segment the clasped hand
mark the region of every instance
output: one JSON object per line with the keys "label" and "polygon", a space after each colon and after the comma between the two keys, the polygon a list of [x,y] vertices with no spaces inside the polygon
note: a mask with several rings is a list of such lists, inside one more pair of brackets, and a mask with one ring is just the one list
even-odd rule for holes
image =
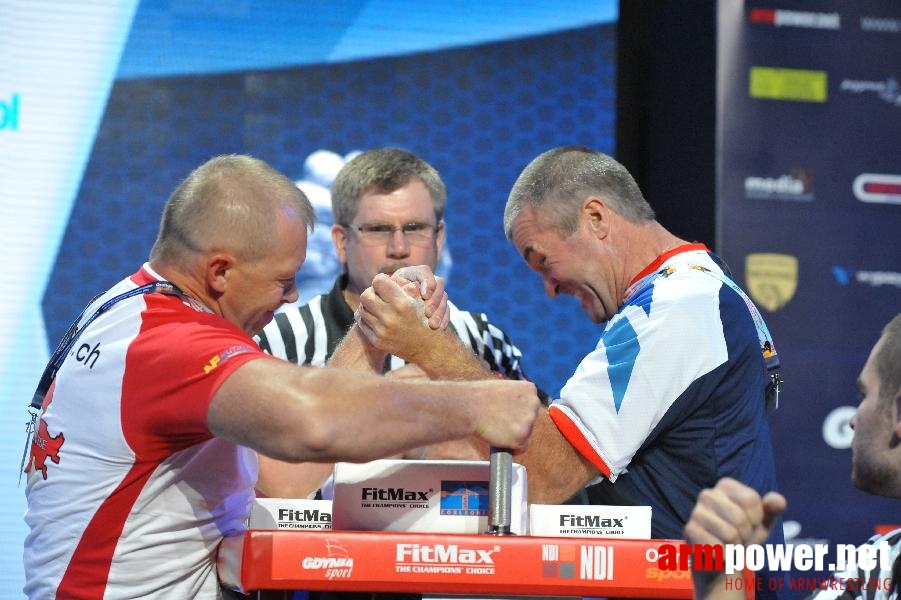
{"label": "clasped hand", "polygon": [[443,278],[434,275],[429,267],[425,266],[399,268],[393,275],[378,274],[372,281],[372,285],[361,294],[359,307],[356,312],[355,318],[361,331],[374,347],[409,360],[428,334],[446,329],[451,318]]}

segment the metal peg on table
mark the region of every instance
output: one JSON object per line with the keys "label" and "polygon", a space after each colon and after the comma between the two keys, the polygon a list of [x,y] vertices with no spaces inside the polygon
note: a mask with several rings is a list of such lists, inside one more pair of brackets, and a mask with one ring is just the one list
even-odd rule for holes
{"label": "metal peg on table", "polygon": [[512,465],[512,451],[508,449],[496,448],[491,448],[489,466],[489,527],[486,533],[494,535],[511,535],[511,505],[513,470]]}

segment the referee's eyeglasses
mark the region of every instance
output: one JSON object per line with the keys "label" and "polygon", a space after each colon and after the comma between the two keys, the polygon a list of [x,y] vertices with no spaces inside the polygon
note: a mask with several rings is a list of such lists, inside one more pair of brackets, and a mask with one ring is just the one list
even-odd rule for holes
{"label": "referee's eyeglasses", "polygon": [[344,225],[344,227],[357,233],[361,244],[370,245],[384,245],[393,239],[396,232],[400,232],[409,245],[420,246],[428,245],[434,241],[436,233],[442,224],[434,225],[423,223],[413,222],[398,226],[385,223],[368,223],[360,225]]}

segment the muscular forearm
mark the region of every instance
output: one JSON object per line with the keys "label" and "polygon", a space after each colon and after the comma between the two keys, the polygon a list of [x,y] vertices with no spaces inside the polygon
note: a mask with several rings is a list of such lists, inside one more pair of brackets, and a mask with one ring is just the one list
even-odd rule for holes
{"label": "muscular forearm", "polygon": [[491,378],[496,376],[481,363],[477,357],[462,343],[457,335],[450,328],[443,331],[434,331],[424,334],[430,337],[428,342],[421,344],[410,353],[408,360],[418,366],[432,379],[465,381]]}
{"label": "muscular forearm", "polygon": [[354,369],[374,373],[380,373],[387,353],[375,348],[365,337],[355,323],[345,336],[329,360],[327,366]]}
{"label": "muscular forearm", "polygon": [[528,495],[530,502],[541,504],[558,504],[567,500],[583,489],[586,484],[597,477],[599,473],[595,467],[579,454],[560,432],[548,415],[547,410],[542,409],[535,423],[528,450],[513,459],[525,466],[528,474]]}

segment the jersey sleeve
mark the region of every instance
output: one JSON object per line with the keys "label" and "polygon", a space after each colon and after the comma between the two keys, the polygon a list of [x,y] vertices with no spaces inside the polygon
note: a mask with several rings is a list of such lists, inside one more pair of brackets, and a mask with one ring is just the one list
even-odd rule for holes
{"label": "jersey sleeve", "polygon": [[561,392],[561,398],[550,406],[550,417],[570,443],[612,481],[625,471],[632,459],[673,405],[693,382],[727,360],[727,352],[718,309],[719,281],[685,272],[666,279],[665,285],[654,285],[630,300],[608,323],[596,348],[584,358]]}
{"label": "jersey sleeve", "polygon": [[239,367],[251,360],[267,357],[245,333],[218,316],[205,314],[171,320],[151,313],[144,320],[146,328],[129,347],[126,357],[126,367],[122,383],[122,427],[134,450],[145,459],[163,456],[213,437],[207,426],[207,411],[214,395],[223,381]]}

